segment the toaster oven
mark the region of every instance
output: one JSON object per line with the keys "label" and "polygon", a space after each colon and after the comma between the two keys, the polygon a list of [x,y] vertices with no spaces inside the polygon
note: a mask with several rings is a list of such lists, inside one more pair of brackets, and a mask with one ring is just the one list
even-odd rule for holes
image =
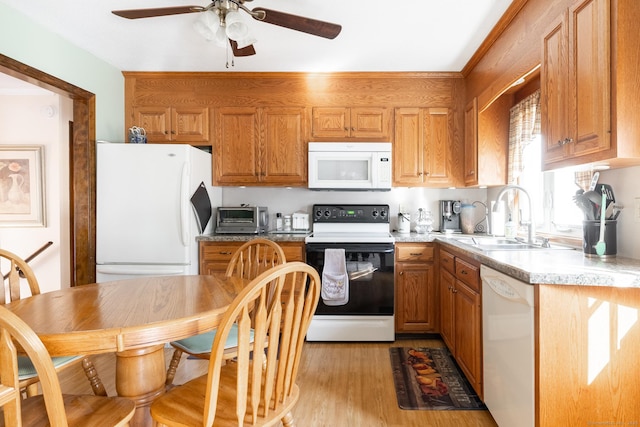
{"label": "toaster oven", "polygon": [[245,206],[240,207],[221,207],[217,208],[216,233],[234,234],[252,234],[267,233],[269,222],[268,207]]}

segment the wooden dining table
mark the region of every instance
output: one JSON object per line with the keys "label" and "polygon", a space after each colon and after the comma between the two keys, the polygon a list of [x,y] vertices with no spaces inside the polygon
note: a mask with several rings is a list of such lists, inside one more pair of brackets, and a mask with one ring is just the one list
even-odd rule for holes
{"label": "wooden dining table", "polygon": [[9,303],[5,306],[24,320],[38,335],[52,356],[107,353],[116,352],[116,390],[118,395],[133,399],[138,407],[130,426],[151,426],[152,422],[149,411],[150,403],[165,392],[166,367],[164,349],[166,343],[212,330],[218,326],[227,308],[246,283],[245,279],[227,278],[222,275],[195,275],[191,276],[174,276],[146,277],[85,285],[41,294]]}

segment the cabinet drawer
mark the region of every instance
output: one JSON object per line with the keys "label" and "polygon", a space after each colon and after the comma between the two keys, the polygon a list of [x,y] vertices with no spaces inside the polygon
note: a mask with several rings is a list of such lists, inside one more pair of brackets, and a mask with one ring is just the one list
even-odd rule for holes
{"label": "cabinet drawer", "polygon": [[448,252],[442,250],[441,249],[439,253],[440,255],[440,267],[443,268],[453,274],[456,274],[455,269],[454,265],[455,265],[454,259],[455,259],[454,255]]}
{"label": "cabinet drawer", "polygon": [[402,262],[423,261],[433,261],[433,252],[434,250],[433,245],[425,244],[396,244],[396,261]]}
{"label": "cabinet drawer", "polygon": [[475,290],[479,292],[480,288],[479,268],[459,258],[456,258],[455,263],[455,274],[458,279],[462,281],[470,287]]}
{"label": "cabinet drawer", "polygon": [[242,243],[214,242],[209,242],[200,244],[200,259],[208,261],[229,262],[234,252],[240,247]]}

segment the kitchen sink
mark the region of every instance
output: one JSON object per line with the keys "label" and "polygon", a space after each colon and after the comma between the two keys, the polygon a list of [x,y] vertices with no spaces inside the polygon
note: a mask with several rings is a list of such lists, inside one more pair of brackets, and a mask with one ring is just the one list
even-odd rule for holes
{"label": "kitchen sink", "polygon": [[454,240],[461,243],[483,251],[506,251],[541,250],[572,250],[572,247],[554,244],[551,244],[547,246],[542,246],[542,244],[532,244],[522,240],[516,239],[509,239],[501,237],[496,237],[484,236],[482,237],[465,237],[455,238]]}

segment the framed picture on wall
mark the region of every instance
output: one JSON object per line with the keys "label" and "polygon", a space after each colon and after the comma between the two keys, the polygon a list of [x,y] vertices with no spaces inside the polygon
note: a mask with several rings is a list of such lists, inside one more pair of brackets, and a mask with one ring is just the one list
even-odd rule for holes
{"label": "framed picture on wall", "polygon": [[0,145],[0,227],[45,227],[45,220],[43,157],[44,145]]}

